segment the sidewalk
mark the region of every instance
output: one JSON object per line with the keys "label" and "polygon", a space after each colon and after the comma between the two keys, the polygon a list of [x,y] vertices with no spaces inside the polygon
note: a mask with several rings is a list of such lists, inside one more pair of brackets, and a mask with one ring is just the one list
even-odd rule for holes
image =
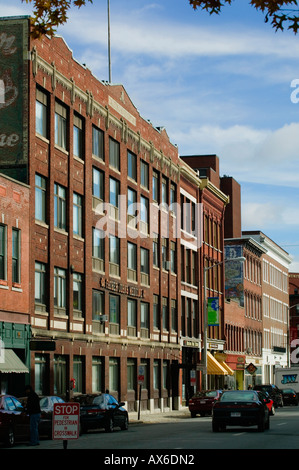
{"label": "sidewalk", "polygon": [[192,418],[188,407],[183,407],[179,410],[170,410],[163,412],[158,411],[151,414],[147,409],[146,411],[142,410],[140,412],[140,418],[138,421],[138,412],[129,412],[129,424],[148,423],[161,423],[181,421],[179,420],[184,419]]}

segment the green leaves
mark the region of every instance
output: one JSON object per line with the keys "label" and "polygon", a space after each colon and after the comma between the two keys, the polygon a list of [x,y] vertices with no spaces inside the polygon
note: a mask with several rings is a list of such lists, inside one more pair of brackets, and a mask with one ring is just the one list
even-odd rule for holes
{"label": "green leaves", "polygon": [[[256,10],[260,10],[265,16],[265,23],[271,21],[272,26],[276,31],[280,30],[282,31],[286,28],[297,34],[299,27],[299,9],[297,0],[250,0],[249,4],[253,6]],[[199,8],[206,11],[211,14],[215,13],[220,14],[222,7],[228,4],[231,5],[232,1],[230,0],[189,0],[190,4],[195,10]]]}
{"label": "green leaves", "polygon": [[72,5],[79,7],[87,5],[87,2],[93,3],[93,0],[75,0],[71,1],[65,0],[56,0],[52,1],[42,0],[22,0],[22,2],[30,3],[34,4],[33,16],[31,20],[32,29],[31,30],[31,34],[33,38],[40,38],[44,34],[51,36],[55,34],[58,27],[59,26],[67,22],[68,18],[67,14]]}

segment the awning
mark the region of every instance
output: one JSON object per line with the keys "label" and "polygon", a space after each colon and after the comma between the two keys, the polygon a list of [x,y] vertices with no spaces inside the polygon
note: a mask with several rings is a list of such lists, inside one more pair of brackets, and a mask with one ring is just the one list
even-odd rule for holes
{"label": "awning", "polygon": [[0,373],[29,373],[29,370],[12,349],[2,349],[0,357]]}
{"label": "awning", "polygon": [[230,376],[234,375],[234,371],[224,362],[221,362],[221,365],[226,371],[227,369],[228,375],[232,375]]}
{"label": "awning", "polygon": [[207,352],[207,374],[210,375],[228,375],[228,374],[227,370],[223,367],[222,366],[219,361],[216,360],[212,354],[208,351]]}

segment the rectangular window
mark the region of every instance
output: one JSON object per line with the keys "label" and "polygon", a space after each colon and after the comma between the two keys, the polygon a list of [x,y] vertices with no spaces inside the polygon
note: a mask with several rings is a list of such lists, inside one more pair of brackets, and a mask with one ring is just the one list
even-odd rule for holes
{"label": "rectangular window", "polygon": [[169,331],[169,323],[168,306],[168,299],[165,297],[163,297],[162,302],[162,314],[163,330],[168,331]]}
{"label": "rectangular window", "polygon": [[144,302],[141,302],[140,305],[140,327],[144,329],[148,329],[149,327],[149,304]]}
{"label": "rectangular window", "polygon": [[119,188],[120,184],[119,181],[114,179],[115,178],[110,178],[110,204],[117,208],[119,207],[119,199],[118,201],[119,195]]}
{"label": "rectangular window", "polygon": [[7,227],[3,225],[0,225],[0,279],[2,280],[6,280],[7,278]]}
{"label": "rectangular window", "polygon": [[137,368],[136,363],[136,361],[137,360],[128,358],[127,361],[127,389],[128,391],[132,391],[136,390],[136,372]]}
{"label": "rectangular window", "polygon": [[105,256],[104,257],[105,249],[105,234],[103,230],[100,230],[94,227],[93,226],[92,233],[92,248],[93,266],[93,270],[100,272],[104,272],[105,270],[105,260],[104,262]]}
{"label": "rectangular window", "polygon": [[84,160],[83,142],[83,138],[84,134],[83,129],[83,119],[76,115],[74,115],[73,136],[73,154],[79,158]]}
{"label": "rectangular window", "polygon": [[93,126],[92,129],[92,154],[98,158],[102,160],[104,160],[104,135],[103,131]]}
{"label": "rectangular window", "polygon": [[98,258],[104,260],[104,244],[105,240],[104,237],[104,232],[94,227],[93,227],[92,252],[92,256],[96,258]]}
{"label": "rectangular window", "polygon": [[146,198],[142,196],[140,198],[140,231],[146,234],[149,232],[149,200]]}
{"label": "rectangular window", "polygon": [[149,285],[149,250],[145,249],[141,247],[140,252],[140,258],[141,270],[140,268],[141,274],[141,283],[145,285]]}
{"label": "rectangular window", "polygon": [[82,212],[83,214],[82,205],[82,196],[78,194],[74,193],[73,194],[73,233],[78,236],[82,237],[83,233],[83,221]]}
{"label": "rectangular window", "polygon": [[42,176],[41,176],[37,174],[35,176],[35,219],[40,220],[38,221],[46,222],[46,179]]}
{"label": "rectangular window", "polygon": [[141,186],[142,186],[147,189],[149,189],[149,168],[147,163],[141,160],[140,164],[141,176],[141,182],[140,180]]}
{"label": "rectangular window", "polygon": [[114,236],[110,235],[109,240],[109,269],[110,275],[112,275],[119,276],[120,270],[120,265],[119,267],[120,259],[120,250],[119,252],[120,247],[119,238]]}
{"label": "rectangular window", "polygon": [[153,325],[154,329],[156,329],[160,330],[160,320],[159,301],[159,297],[156,295],[154,295],[153,298]]}
{"label": "rectangular window", "polygon": [[63,269],[56,267],[54,269],[54,306],[57,308],[65,309],[66,307],[66,271]]}
{"label": "rectangular window", "polygon": [[36,133],[46,138],[48,138],[48,113],[47,109],[48,105],[47,95],[41,91],[37,89],[36,92]]}
{"label": "rectangular window", "polygon": [[163,205],[167,205],[168,203],[168,197],[167,186],[167,182],[163,177],[162,184],[162,188],[161,201]]}
{"label": "rectangular window", "polygon": [[35,262],[35,303],[46,305],[47,300],[46,295],[46,268],[45,264],[39,262]]}
{"label": "rectangular window", "polygon": [[172,205],[176,203],[176,188],[174,184],[171,184],[170,189],[170,205]]}
{"label": "rectangular window", "polygon": [[157,172],[153,171],[152,184],[152,195],[153,201],[157,202],[158,204],[159,200],[159,177]]}
{"label": "rectangular window", "polygon": [[168,241],[167,239],[163,237],[162,240],[162,267],[164,270],[168,270]]}
{"label": "rectangular window", "polygon": [[13,228],[12,231],[12,282],[15,283],[20,283],[20,230]]}
{"label": "rectangular window", "polygon": [[137,192],[133,190],[130,188],[128,188],[128,198],[127,221],[128,225],[132,228],[137,228],[138,219],[137,216],[138,214],[136,205],[137,201]]}
{"label": "rectangular window", "polygon": [[60,229],[65,230],[66,230],[66,192],[65,188],[55,183],[54,186],[54,226]]}
{"label": "rectangular window", "polygon": [[96,197],[97,199],[104,200],[104,175],[103,171],[96,169],[98,168],[93,168],[93,174],[92,189],[92,193],[93,197]]}
{"label": "rectangular window", "polygon": [[119,296],[114,295],[110,295],[109,298],[109,305],[110,319],[110,323],[120,324],[119,323],[120,316],[119,313]]}
{"label": "rectangular window", "polygon": [[119,375],[120,373],[119,362],[118,358],[109,358],[109,387],[110,393],[113,393],[114,390],[117,394],[119,390]]}
{"label": "rectangular window", "polygon": [[153,264],[155,267],[159,267],[159,241],[158,236],[157,234],[153,234]]}
{"label": "rectangular window", "polygon": [[177,313],[176,300],[172,299],[171,302],[171,328],[172,332],[177,332],[178,330],[178,322]]}
{"label": "rectangular window", "polygon": [[67,146],[67,109],[63,106],[57,102],[55,104],[55,144],[62,148],[62,149],[66,150]]}
{"label": "rectangular window", "polygon": [[176,244],[175,242],[171,242],[170,260],[170,264],[171,272],[176,273]]}
{"label": "rectangular window", "polygon": [[155,359],[153,363],[153,388],[157,390],[159,390],[161,381],[160,378],[160,361],[157,359]]}
{"label": "rectangular window", "polygon": [[127,266],[128,270],[127,277],[128,275],[128,280],[132,281],[136,281],[137,279],[137,247],[135,244],[128,242],[127,245]]}
{"label": "rectangular window", "polygon": [[102,391],[103,375],[103,362],[101,357],[92,356],[92,391],[93,393],[100,392]]}
{"label": "rectangular window", "polygon": [[120,183],[119,181],[114,179],[115,178],[110,178],[110,197],[109,195],[110,209],[109,207],[110,212],[109,214],[114,220],[118,220],[119,218],[119,203],[120,187]]}
{"label": "rectangular window", "polygon": [[120,171],[120,146],[118,142],[111,138],[109,140],[109,165],[115,169],[119,171]]}
{"label": "rectangular window", "polygon": [[82,312],[83,303],[82,300],[83,291],[82,280],[82,275],[79,273],[73,273],[73,308],[74,310]]}
{"label": "rectangular window", "polygon": [[131,336],[136,336],[137,318],[137,301],[132,299],[128,299],[127,303],[128,315],[128,335]]}
{"label": "rectangular window", "polygon": [[95,321],[100,321],[101,317],[104,313],[104,292],[92,289],[92,320]]}
{"label": "rectangular window", "polygon": [[128,168],[128,177],[135,181],[137,181],[137,156],[131,152],[129,151],[127,152]]}

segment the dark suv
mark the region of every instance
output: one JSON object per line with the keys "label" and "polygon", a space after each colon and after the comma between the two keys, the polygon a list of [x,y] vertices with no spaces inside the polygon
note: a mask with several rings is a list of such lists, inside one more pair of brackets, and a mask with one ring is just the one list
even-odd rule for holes
{"label": "dark suv", "polygon": [[278,407],[282,407],[283,405],[283,398],[281,390],[275,385],[273,384],[265,384],[261,385],[256,385],[254,386],[254,390],[264,391],[268,392],[268,393],[273,401],[276,408]]}

